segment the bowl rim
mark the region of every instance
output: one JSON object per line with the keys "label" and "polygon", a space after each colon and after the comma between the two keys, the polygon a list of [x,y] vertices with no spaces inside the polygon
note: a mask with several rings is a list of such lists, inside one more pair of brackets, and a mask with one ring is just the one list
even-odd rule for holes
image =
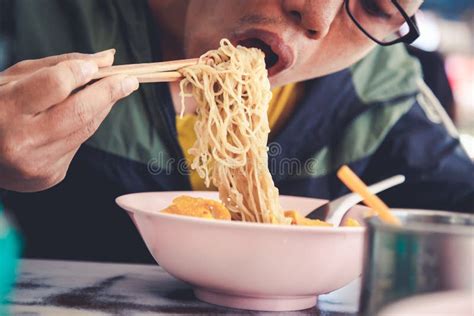
{"label": "bowl rim", "polygon": [[[273,231],[300,232],[324,232],[333,234],[336,233],[364,233],[367,227],[340,226],[336,227],[318,226],[301,226],[277,224],[259,223],[235,221],[215,220],[205,219],[197,217],[169,214],[151,210],[143,210],[128,206],[126,207],[122,200],[132,195],[143,194],[158,193],[160,192],[139,192],[122,195],[116,198],[115,201],[120,207],[128,212],[144,215],[150,215],[154,217],[171,219],[188,223],[194,223],[202,225],[207,225],[217,227],[232,227],[236,229],[272,230]],[[315,198],[285,195],[279,195],[282,197],[292,197],[310,199],[317,199]],[[170,191],[162,191],[166,193]]]}

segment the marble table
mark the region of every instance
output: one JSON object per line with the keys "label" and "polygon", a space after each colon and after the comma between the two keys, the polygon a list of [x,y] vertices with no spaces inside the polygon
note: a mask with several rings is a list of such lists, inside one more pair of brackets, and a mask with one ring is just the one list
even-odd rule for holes
{"label": "marble table", "polygon": [[145,265],[67,261],[33,260],[24,259],[21,264],[20,271],[14,291],[7,300],[6,310],[13,315],[153,315],[160,314],[183,315],[269,315],[273,314],[284,315],[309,315],[336,316],[357,315],[357,303],[360,285],[358,279],[344,288],[319,298],[317,308],[296,312],[278,313],[247,311],[221,307],[201,302],[195,298],[190,286],[174,278],[157,265]]}

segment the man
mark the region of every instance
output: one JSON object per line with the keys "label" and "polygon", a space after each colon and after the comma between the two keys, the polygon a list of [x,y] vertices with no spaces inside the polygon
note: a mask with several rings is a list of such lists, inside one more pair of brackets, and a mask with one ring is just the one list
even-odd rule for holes
{"label": "man", "polygon": [[[269,147],[270,169],[281,193],[331,199],[348,192],[334,175],[338,167],[347,163],[368,183],[399,173],[408,177],[405,184],[382,195],[390,206],[472,211],[474,203],[474,166],[461,147],[454,130],[421,80],[418,64],[408,56],[402,45],[380,46],[392,41],[411,41],[416,36],[412,18],[422,1],[330,0],[326,1],[292,0],[246,1],[242,0],[138,1],[35,1],[17,0],[11,2],[9,33],[12,62],[35,58],[43,59],[23,62],[6,70],[3,75],[29,74],[26,78],[0,88],[0,187],[6,190],[3,199],[8,209],[16,216],[26,238],[26,256],[70,259],[144,262],[151,259],[127,215],[114,205],[114,199],[121,194],[141,191],[186,190],[200,188],[200,184],[187,167],[186,145],[194,136],[191,128],[175,117],[180,108],[177,84],[142,85],[136,93],[129,95],[139,87],[135,78],[120,76],[89,82],[97,68],[113,64],[134,63],[195,57],[218,46],[220,38],[228,38],[235,43],[260,48],[264,51],[274,94],[269,114],[272,127]],[[70,52],[100,52],[95,55],[59,55]],[[196,107],[189,101],[186,113],[192,117]],[[409,23],[410,33],[398,32],[403,23]]]}

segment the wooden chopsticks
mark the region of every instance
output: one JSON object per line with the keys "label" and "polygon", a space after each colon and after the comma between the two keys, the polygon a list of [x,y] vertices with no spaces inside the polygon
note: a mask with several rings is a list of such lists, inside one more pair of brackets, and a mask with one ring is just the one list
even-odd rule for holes
{"label": "wooden chopsticks", "polygon": [[[120,65],[101,68],[92,79],[96,80],[114,75],[122,74],[136,76],[140,83],[167,82],[171,82],[176,81],[182,78],[182,75],[176,70],[189,66],[197,64],[198,60],[197,58],[193,59],[186,59],[171,61],[148,63],[134,64]],[[17,76],[4,76],[0,77],[0,86],[16,81],[21,80],[26,75],[19,75]]]}

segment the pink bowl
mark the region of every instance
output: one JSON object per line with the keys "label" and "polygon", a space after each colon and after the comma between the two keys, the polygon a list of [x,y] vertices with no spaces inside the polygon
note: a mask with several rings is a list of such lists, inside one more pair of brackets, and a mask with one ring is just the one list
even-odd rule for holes
{"label": "pink bowl", "polygon": [[[175,197],[185,194],[191,196],[218,199],[217,192],[194,192],[155,192],[131,194],[118,197],[116,202],[129,213],[153,257],[167,272],[179,279],[192,285],[197,298],[210,303],[230,307],[254,310],[279,311],[299,310],[313,307],[316,303],[318,295],[327,293],[342,287],[360,275],[362,270],[364,228],[360,227],[329,228],[325,227],[304,227],[209,220],[191,217],[160,213],[158,212],[168,206]],[[310,198],[287,196],[281,196],[281,203],[284,208],[298,210],[303,215],[326,201]]]}

